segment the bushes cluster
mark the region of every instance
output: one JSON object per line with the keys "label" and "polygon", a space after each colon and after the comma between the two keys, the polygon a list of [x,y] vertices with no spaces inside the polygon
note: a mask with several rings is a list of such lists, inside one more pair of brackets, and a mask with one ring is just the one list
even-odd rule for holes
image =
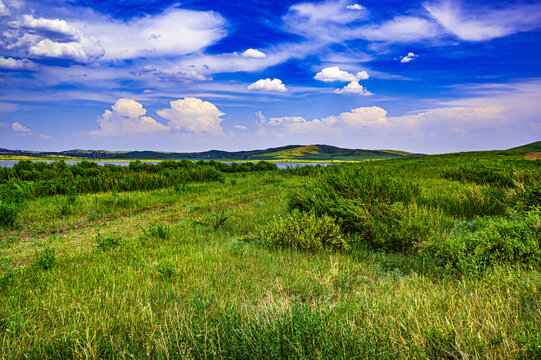
{"label": "bushes cluster", "polygon": [[274,245],[282,247],[308,251],[316,251],[326,249],[339,250],[348,249],[348,245],[341,233],[339,225],[336,224],[333,218],[327,215],[316,216],[314,212],[305,213],[294,209],[289,215],[276,217],[262,229],[259,235],[259,239],[262,243]]}
{"label": "bushes cluster", "polygon": [[23,187],[16,185],[9,187],[0,188],[0,227],[9,228],[16,226],[18,212],[19,213],[21,211],[24,204],[25,193]]}
{"label": "bushes cluster", "polygon": [[203,161],[194,162],[186,160],[178,161],[164,161],[157,164],[143,163],[138,161],[132,162],[127,166],[119,166],[107,164],[101,167],[94,162],[84,161],[74,165],[67,165],[62,161],[51,163],[22,160],[12,168],[0,168],[0,195],[16,186],[25,188],[25,197],[35,197],[71,193],[87,193],[91,192],[149,190],[173,186],[190,182],[223,181],[224,173],[262,171],[277,169],[276,165],[263,162],[256,163],[228,164],[212,161],[207,162]]}
{"label": "bushes cluster", "polygon": [[477,268],[489,267],[498,264],[525,264],[537,266],[541,263],[541,212],[538,208],[524,213],[512,212],[504,216],[488,216],[469,221],[458,222],[454,228],[447,233],[433,237],[422,245],[421,251],[438,259],[442,265],[463,270],[468,270],[472,267]]}
{"label": "bushes cluster", "polygon": [[461,166],[457,168],[446,170],[448,171],[443,172],[442,177],[453,180],[463,182],[470,182],[482,185],[487,184],[500,187],[511,187],[514,185],[513,178],[513,172],[509,169],[495,169],[477,165],[478,166]]}
{"label": "bushes cluster", "polygon": [[358,234],[361,241],[378,248],[382,247],[394,250],[405,250],[415,245],[430,229],[422,223],[416,224],[408,219],[408,214],[418,212],[418,208],[411,205],[420,191],[419,187],[411,181],[395,177],[384,171],[372,172],[360,167],[334,167],[317,179],[314,185],[290,194],[289,203],[290,208],[305,211],[312,211],[317,214],[326,215],[339,219],[342,227],[346,232]]}

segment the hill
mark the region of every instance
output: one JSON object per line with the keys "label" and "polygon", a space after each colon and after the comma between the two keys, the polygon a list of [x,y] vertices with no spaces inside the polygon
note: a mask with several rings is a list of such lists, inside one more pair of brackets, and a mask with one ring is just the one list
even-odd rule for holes
{"label": "hill", "polygon": [[232,152],[217,150],[213,150],[202,152],[184,153],[149,151],[122,151],[88,150],[77,149],[59,152],[36,152],[16,150],[0,149],[0,154],[7,155],[39,157],[55,157],[121,160],[177,160],[181,159],[200,160],[239,161],[256,161],[260,160],[275,161],[356,161],[374,159],[386,159],[420,155],[402,151],[392,150],[381,150],[349,149],[326,145],[289,145],[287,146],[258,150]]}
{"label": "hill", "polygon": [[541,141],[537,141],[532,143],[509,149],[510,150],[516,150],[534,152],[541,152]]}

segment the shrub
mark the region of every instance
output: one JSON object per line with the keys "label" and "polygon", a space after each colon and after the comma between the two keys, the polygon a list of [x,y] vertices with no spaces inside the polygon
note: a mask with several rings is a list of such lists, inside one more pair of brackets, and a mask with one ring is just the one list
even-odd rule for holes
{"label": "shrub", "polygon": [[492,186],[505,187],[512,187],[514,184],[512,171],[508,170],[487,168],[479,165],[474,166],[470,165],[471,166],[463,166],[458,168],[445,171],[441,176],[445,178],[461,182],[470,182],[481,185],[488,184]]}
{"label": "shrub", "polygon": [[541,207],[541,184],[537,183],[536,184],[532,184],[524,186],[521,191],[519,190],[516,195],[516,208],[526,210],[535,207]]}
{"label": "shrub", "polygon": [[142,229],[144,236],[148,238],[153,238],[166,239],[170,237],[172,232],[172,230],[170,226],[164,223],[156,225],[155,226],[151,225],[146,229]]}
{"label": "shrub", "polygon": [[418,209],[414,206],[410,208],[419,192],[418,186],[411,181],[395,177],[384,171],[370,172],[363,168],[342,166],[330,169],[326,174],[317,179],[313,185],[296,192],[290,193],[289,204],[291,208],[323,214],[339,219],[342,228],[347,232],[359,234],[361,240],[374,247],[403,251],[414,246],[416,242],[423,240],[429,229],[421,222],[418,227],[409,217]]}
{"label": "shrub", "polygon": [[165,279],[169,279],[176,275],[177,273],[175,267],[175,261],[174,261],[170,259],[164,259],[166,260],[161,260],[156,266],[156,270],[160,277],[164,278]]}
{"label": "shrub", "polygon": [[327,215],[316,216],[314,212],[305,213],[295,210],[286,216],[274,217],[273,220],[262,229],[259,235],[259,240],[263,243],[302,250],[315,251],[323,249],[348,249],[348,244],[341,234],[340,229],[333,218]]}
{"label": "shrub", "polygon": [[7,259],[3,258],[1,259],[0,260],[0,287],[10,284],[14,279],[15,277],[15,271],[10,264]]}
{"label": "shrub", "polygon": [[24,204],[24,189],[15,183],[14,185],[10,186],[5,186],[1,188],[0,195],[0,226],[6,228],[12,228],[16,226],[17,222],[17,216],[22,209]]}
{"label": "shrub", "polygon": [[53,267],[56,263],[57,257],[55,253],[55,249],[50,247],[49,245],[45,245],[42,250],[36,253],[36,257],[34,263],[35,266],[43,270],[47,270]]}
{"label": "shrub", "polygon": [[96,237],[96,242],[97,248],[103,251],[106,251],[116,247],[120,245],[122,240],[118,237],[109,236],[107,237],[102,237],[99,233]]}
{"label": "shrub", "polygon": [[434,237],[423,244],[421,249],[423,253],[433,256],[443,265],[449,268],[457,268],[461,270],[467,270],[472,267],[477,268],[484,268],[499,264],[523,264],[539,266],[541,262],[540,210],[535,209],[526,213],[513,212],[505,216],[482,217],[471,221],[461,221],[449,233]]}

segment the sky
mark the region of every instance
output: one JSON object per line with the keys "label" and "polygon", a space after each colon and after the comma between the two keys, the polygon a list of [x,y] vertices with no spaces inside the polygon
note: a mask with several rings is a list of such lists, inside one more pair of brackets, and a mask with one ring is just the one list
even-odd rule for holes
{"label": "sky", "polygon": [[304,1],[222,0],[205,1],[131,0],[0,0],[0,148],[51,151],[79,149],[182,151],[187,152],[216,149],[232,151],[258,149],[294,144],[322,144],[361,149],[392,149],[426,153],[503,149],[541,140],[541,3],[537,1],[466,1],[432,0],[425,1],[353,0]]}

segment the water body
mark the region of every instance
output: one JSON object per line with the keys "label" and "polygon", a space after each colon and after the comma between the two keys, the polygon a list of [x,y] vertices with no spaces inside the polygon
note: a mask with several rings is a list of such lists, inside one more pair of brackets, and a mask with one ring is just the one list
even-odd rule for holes
{"label": "water body", "polygon": [[[330,165],[327,163],[274,163],[278,168],[283,169],[288,167],[311,166],[321,165],[323,166]],[[104,165],[106,164],[122,166],[129,166],[130,162],[128,161],[93,161],[99,165]],[[0,167],[12,167],[19,162],[15,160],[0,160]],[[78,163],[81,161],[65,161],[65,163],[69,165],[73,165]],[[146,161],[143,163],[157,164],[160,162],[158,161]],[[42,162],[51,163],[55,161],[39,161]],[[230,162],[225,162],[226,164],[230,164]]]}

